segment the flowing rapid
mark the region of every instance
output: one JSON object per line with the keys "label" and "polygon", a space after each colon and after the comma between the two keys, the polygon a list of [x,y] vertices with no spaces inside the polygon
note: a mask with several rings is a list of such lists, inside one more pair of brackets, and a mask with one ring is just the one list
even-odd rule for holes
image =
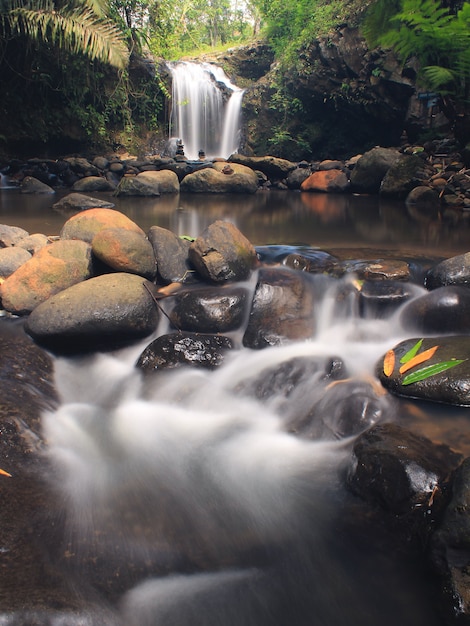
{"label": "flowing rapid", "polygon": [[227,158],[238,150],[240,138],[240,120],[243,91],[231,82],[221,68],[212,64],[182,61],[168,64],[172,77],[172,108],[170,118],[170,138],[181,139],[184,145],[185,154],[189,159],[196,160],[201,149],[208,158],[215,157]]}
{"label": "flowing rapid", "polygon": [[[307,402],[322,403],[326,388],[318,373],[307,372],[292,390],[281,377],[269,395],[262,397],[250,391],[274,370],[289,372],[298,359],[311,358],[323,361],[334,355],[343,359],[353,381],[360,385],[373,377],[374,364],[387,348],[402,337],[396,318],[364,320],[348,299],[337,299],[343,281],[326,282],[319,278],[316,333],[311,340],[256,351],[240,347],[215,371],[188,368],[163,372],[143,378],[134,365],[144,344],[110,354],[56,360],[56,382],[60,397],[60,408],[44,416],[44,429],[67,516],[66,551],[79,561],[70,576],[94,607],[102,602],[101,624],[125,626],[271,626],[438,626],[426,590],[420,587],[417,566],[384,556],[382,531],[365,521],[353,530],[356,507],[344,489],[344,474],[350,459],[353,436],[340,437],[334,418],[336,405],[351,402],[351,387],[345,397],[338,383],[332,402],[323,406],[321,435],[315,439],[297,437],[285,426]],[[372,386],[366,427],[378,420],[393,420],[394,406],[388,395],[374,394]],[[168,332],[165,317],[156,334]]]}

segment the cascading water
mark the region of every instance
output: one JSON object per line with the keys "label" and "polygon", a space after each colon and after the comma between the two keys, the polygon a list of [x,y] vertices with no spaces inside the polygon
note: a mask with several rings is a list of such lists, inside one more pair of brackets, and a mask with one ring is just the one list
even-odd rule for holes
{"label": "cascading water", "polygon": [[240,119],[243,90],[232,84],[221,68],[207,63],[194,63],[185,61],[168,64],[172,77],[172,108],[170,118],[170,138],[181,139],[185,148],[185,155],[190,159],[197,160],[200,149],[209,157],[219,157],[226,158],[238,150],[240,136]]}
{"label": "cascading water", "polygon": [[[241,348],[240,336],[232,337],[239,347],[221,368],[211,371],[188,368],[164,372],[144,379],[134,367],[142,344],[116,353],[56,361],[56,381],[61,401],[59,409],[44,416],[44,430],[68,513],[67,564],[76,559],[75,583],[86,597],[89,583],[91,603],[96,606],[98,589],[111,604],[94,624],[129,626],[344,626],[438,626],[429,599],[403,564],[381,563],[380,529],[362,528],[354,539],[347,533],[351,515],[341,477],[351,449],[352,437],[341,438],[333,404],[350,401],[351,389],[341,401],[340,384],[328,390],[337,400],[321,410],[322,434],[314,441],[289,434],[286,424],[307,402],[321,402],[329,382],[307,369],[294,391],[281,383],[263,400],[252,393],[254,381],[266,381],[273,366],[284,366],[287,377],[294,359],[310,358],[322,363],[333,355],[341,357],[358,386],[371,377],[376,359],[403,334],[395,319],[363,320],[339,292],[344,293],[344,283],[317,277],[311,281],[317,296],[317,331],[311,340],[257,351]],[[372,389],[370,399],[375,407],[359,430],[380,419],[392,420],[395,410],[389,396],[375,396]],[[156,334],[168,332],[165,317]],[[245,288],[253,291],[253,280]]]}

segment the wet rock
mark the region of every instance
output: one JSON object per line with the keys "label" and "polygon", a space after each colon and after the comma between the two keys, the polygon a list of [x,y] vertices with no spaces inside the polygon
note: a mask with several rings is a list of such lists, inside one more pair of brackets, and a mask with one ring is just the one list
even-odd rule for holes
{"label": "wet rock", "polygon": [[92,240],[92,252],[98,259],[114,270],[143,276],[151,280],[155,278],[156,272],[156,262],[152,245],[144,235],[134,231],[121,228],[110,228],[99,231]]}
{"label": "wet rock", "polygon": [[189,261],[189,252],[190,242],[176,235],[172,232],[164,228],[156,226],[152,226],[148,233],[148,239],[152,246],[156,260],[158,276],[159,281],[168,284],[174,282],[186,283],[195,281],[195,271]]}
{"label": "wet rock", "polygon": [[159,171],[148,171],[142,172],[134,176],[126,176],[122,178],[116,191],[116,196],[158,196],[161,194],[173,194],[179,192],[180,186],[177,174],[174,172],[166,169]]}
{"label": "wet rock", "polygon": [[205,288],[197,288],[178,293],[174,296],[174,306],[170,313],[170,319],[174,326],[181,330],[203,333],[222,333],[234,330],[241,326],[245,318],[248,295],[246,289],[235,287],[226,287],[217,289],[204,287]]}
{"label": "wet rock", "polygon": [[452,285],[470,286],[470,253],[466,253],[461,255],[455,256],[445,260],[435,265],[428,270],[425,280],[425,284],[428,289],[435,289],[443,286]]}
{"label": "wet rock", "polygon": [[27,261],[31,258],[31,254],[27,251],[19,247],[10,247],[6,248],[0,248],[0,278],[6,278],[12,274]]}
{"label": "wet rock", "polygon": [[243,339],[243,345],[249,348],[259,349],[293,340],[307,339],[313,335],[315,327],[314,308],[314,297],[311,283],[305,274],[287,269],[263,268],[259,272],[248,323]]}
{"label": "wet rock", "polygon": [[258,179],[255,173],[247,167],[243,172],[238,171],[230,175],[227,175],[213,168],[205,168],[189,174],[181,181],[181,192],[204,193],[245,193],[252,194],[256,192],[258,188]]}
{"label": "wet rock", "polygon": [[303,182],[309,177],[311,173],[311,169],[298,167],[295,169],[290,171],[287,177],[286,182],[288,188],[292,190],[296,190],[300,189]]}
{"label": "wet rock", "polygon": [[438,288],[413,300],[405,305],[400,315],[400,322],[407,331],[427,333],[466,333],[470,331],[470,292],[466,287],[454,286],[447,286]]}
{"label": "wet rock", "polygon": [[300,187],[301,191],[306,191],[333,193],[341,193],[346,191],[349,186],[349,181],[347,176],[343,171],[336,169],[329,170],[323,170],[312,173],[307,179],[303,181]]}
{"label": "wet rock", "polygon": [[282,261],[285,266],[296,270],[305,271],[309,273],[322,273],[330,270],[335,266],[338,261],[337,258],[326,252],[319,250],[311,249],[307,249],[297,252],[288,254]]}
{"label": "wet rock", "polygon": [[30,235],[26,230],[19,227],[5,225],[1,224],[0,227],[0,248],[16,245],[22,239]]}
{"label": "wet rock", "polygon": [[0,287],[0,293],[3,307],[9,312],[19,315],[28,314],[40,304],[55,294],[73,285],[89,278],[92,273],[92,258],[90,245],[82,241],[56,241],[42,248],[32,257],[7,278]]}
{"label": "wet rock", "polygon": [[189,247],[189,260],[203,278],[213,282],[219,283],[227,281],[239,281],[247,279],[251,271],[257,262],[256,252],[253,246],[235,226],[229,222],[219,220],[211,224]]}
{"label": "wet rock", "polygon": [[378,193],[382,182],[389,169],[397,162],[400,157],[398,150],[387,148],[376,147],[362,155],[362,156],[357,162],[351,174],[351,189],[356,192],[363,193]]}
{"label": "wet rock", "polygon": [[347,481],[351,490],[365,500],[383,508],[396,515],[413,514],[424,521],[429,511],[434,518],[445,503],[442,492],[449,480],[451,473],[459,464],[461,457],[445,445],[438,445],[425,438],[414,434],[395,424],[388,423],[375,426],[359,437],[353,448],[353,459]]}
{"label": "wet rock", "polygon": [[432,537],[430,553],[433,564],[444,581],[444,588],[448,601],[452,606],[454,614],[458,616],[459,622],[468,623],[462,619],[470,620],[470,458],[466,458],[455,472],[452,484],[452,497],[446,509],[438,529]]}
{"label": "wet rock", "polygon": [[47,184],[31,176],[27,176],[23,179],[21,187],[20,193],[25,194],[53,194],[55,193],[54,189]]}
{"label": "wet rock", "polygon": [[105,178],[101,176],[87,176],[78,180],[73,184],[72,189],[75,192],[82,193],[102,191],[114,191],[115,187]]}
{"label": "wet rock", "polygon": [[185,365],[213,369],[222,364],[225,351],[232,348],[232,343],[229,338],[221,335],[204,335],[196,333],[188,333],[178,332],[178,333],[160,336],[147,347],[140,356],[137,362],[136,367],[149,372],[171,369]]}
{"label": "wet rock", "polygon": [[406,206],[417,208],[422,210],[435,211],[440,207],[439,195],[433,188],[421,185],[412,189],[406,198]]}
{"label": "wet rock", "polygon": [[359,304],[361,317],[374,319],[385,318],[393,314],[405,303],[418,294],[419,288],[410,283],[393,280],[368,280],[363,283],[359,291]]}
{"label": "wet rock", "polygon": [[410,265],[405,261],[387,259],[378,261],[365,263],[361,275],[367,280],[409,280],[411,277]]}
{"label": "wet rock", "polygon": [[76,215],[67,220],[63,226],[60,234],[63,239],[78,239],[90,243],[98,232],[107,228],[124,228],[140,234],[145,235],[141,228],[126,216],[120,212],[112,209],[107,209],[95,208]]}
{"label": "wet rock", "polygon": [[114,203],[83,194],[74,192],[67,195],[51,206],[56,210],[66,212],[71,211],[76,212],[94,208],[106,208],[111,209],[115,206]]}
{"label": "wet rock", "polygon": [[250,157],[239,154],[233,154],[228,160],[232,163],[236,163],[247,166],[249,168],[260,171],[270,179],[275,180],[284,179],[289,173],[297,167],[297,164],[287,160],[271,156]]}
{"label": "wet rock", "polygon": [[144,286],[145,281],[142,277],[127,273],[113,273],[92,278],[62,291],[37,307],[28,318],[25,329],[39,344],[57,353],[78,353],[91,350],[112,349],[125,345],[147,336],[156,329],[159,317],[159,312],[150,294]]}
{"label": "wet rock", "polygon": [[[455,405],[470,406],[470,336],[437,336],[429,338],[423,338],[418,350],[418,355],[436,346],[437,348],[432,356],[421,363],[403,372],[404,364],[400,362],[404,355],[417,344],[420,338],[412,338],[402,341],[393,348],[394,358],[394,366],[393,371],[384,370],[384,358],[379,361],[376,368],[376,373],[382,384],[390,391],[399,395]],[[427,367],[433,367],[443,363],[453,363],[455,360],[456,365],[442,371],[428,370],[429,376],[417,381],[411,380],[407,377]]]}
{"label": "wet rock", "polygon": [[398,159],[389,169],[386,173],[382,181],[380,188],[380,195],[397,199],[406,199],[411,190],[415,187],[421,184],[421,181],[430,176],[431,172],[426,172],[425,163],[422,158],[414,155],[401,155]]}

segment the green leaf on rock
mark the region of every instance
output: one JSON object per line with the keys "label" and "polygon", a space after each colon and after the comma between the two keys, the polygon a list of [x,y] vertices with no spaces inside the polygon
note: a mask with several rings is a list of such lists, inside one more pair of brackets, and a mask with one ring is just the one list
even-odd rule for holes
{"label": "green leaf on rock", "polygon": [[433,364],[420,369],[413,372],[409,374],[403,379],[402,384],[404,386],[412,384],[426,379],[456,366],[467,359],[453,359],[449,361],[445,361]]}
{"label": "green leaf on rock", "polygon": [[417,353],[421,347],[423,340],[424,339],[420,339],[408,352],[404,354],[400,360],[401,365],[402,364],[406,363],[412,359]]}

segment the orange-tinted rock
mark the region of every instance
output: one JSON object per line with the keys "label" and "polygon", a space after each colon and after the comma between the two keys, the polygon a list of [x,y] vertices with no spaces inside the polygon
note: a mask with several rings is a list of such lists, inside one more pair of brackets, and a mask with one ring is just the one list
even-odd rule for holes
{"label": "orange-tinted rock", "polygon": [[62,239],[78,239],[90,243],[98,232],[107,228],[122,228],[145,235],[144,231],[136,224],[121,212],[112,209],[102,208],[89,209],[70,218],[64,225],[61,232]]}
{"label": "orange-tinted rock", "polygon": [[301,185],[301,191],[311,191],[333,193],[343,192],[349,187],[349,182],[345,173],[340,170],[324,170],[315,172],[308,177]]}
{"label": "orange-tinted rock", "polygon": [[39,304],[43,302],[53,295],[65,289],[90,277],[92,264],[91,255],[91,246],[83,241],[57,241],[44,247],[6,279],[0,287],[0,292],[3,308],[17,315],[28,314]]}
{"label": "orange-tinted rock", "polygon": [[94,255],[111,268],[115,270],[140,275],[150,279],[154,278],[156,274],[156,263],[155,256],[152,245],[147,238],[139,233],[121,228],[110,228],[99,231],[92,241],[92,250]]}

